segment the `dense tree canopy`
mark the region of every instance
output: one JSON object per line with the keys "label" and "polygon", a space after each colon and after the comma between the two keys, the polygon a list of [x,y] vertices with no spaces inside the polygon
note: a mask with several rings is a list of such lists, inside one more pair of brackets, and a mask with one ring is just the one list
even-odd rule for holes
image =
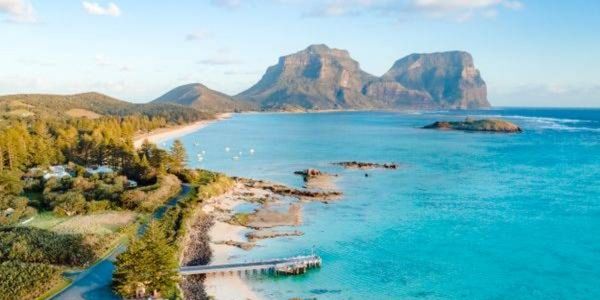
{"label": "dense tree canopy", "polygon": [[165,295],[174,292],[178,279],[178,263],[175,253],[175,248],[169,244],[165,233],[157,222],[149,224],[146,231],[142,237],[130,243],[127,251],[118,256],[116,263],[116,269],[113,275],[114,287],[117,292],[125,297],[130,298],[149,295]]}

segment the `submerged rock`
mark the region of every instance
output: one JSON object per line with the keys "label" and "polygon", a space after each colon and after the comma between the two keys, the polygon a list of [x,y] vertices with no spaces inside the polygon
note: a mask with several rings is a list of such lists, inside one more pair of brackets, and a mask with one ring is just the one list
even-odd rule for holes
{"label": "submerged rock", "polygon": [[294,174],[302,176],[305,182],[309,181],[310,179],[324,174],[320,170],[316,169],[305,169],[307,170],[295,171]]}
{"label": "submerged rock", "polygon": [[522,129],[518,126],[512,123],[505,120],[497,119],[484,119],[476,120],[468,118],[463,121],[439,121],[429,125],[422,127],[425,129],[459,130],[466,131],[497,132],[504,133],[515,133],[522,132]]}
{"label": "submerged rock", "polygon": [[383,169],[398,169],[398,165],[395,163],[377,163],[365,162],[353,161],[349,161],[347,162],[337,162],[332,164],[336,165],[341,166],[348,169],[378,169],[376,168]]}
{"label": "submerged rock", "polygon": [[258,231],[253,231],[246,234],[246,236],[249,240],[251,242],[258,241],[256,240],[275,238],[279,237],[302,236],[304,233],[300,231],[296,230],[283,230],[279,231],[273,230],[256,230]]}

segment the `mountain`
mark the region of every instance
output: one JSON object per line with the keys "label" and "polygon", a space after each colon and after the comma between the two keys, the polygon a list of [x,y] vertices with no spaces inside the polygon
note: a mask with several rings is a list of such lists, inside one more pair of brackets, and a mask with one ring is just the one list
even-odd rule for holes
{"label": "mountain", "polygon": [[479,71],[475,67],[470,53],[459,51],[424,54],[412,54],[395,62],[392,68],[382,76],[382,80],[387,82],[391,81],[396,82],[408,89],[427,93],[436,105],[443,108],[456,108],[465,109],[470,108],[489,107],[490,105],[487,99],[487,89]]}
{"label": "mountain", "polygon": [[114,98],[99,93],[91,92],[87,93],[68,95],[36,94],[21,94],[0,96],[0,115],[6,117],[29,117],[52,118],[97,118],[103,116],[114,116],[145,115],[150,117],[163,116],[167,121],[176,123],[187,122],[210,118],[211,115],[195,110],[191,110],[185,106],[173,104],[137,104],[128,102]]}
{"label": "mountain", "polygon": [[466,108],[489,107],[487,100],[486,86],[474,64],[470,54],[458,51],[427,54],[413,54],[397,61],[391,69],[381,77],[376,77],[361,70],[358,62],[352,59],[346,50],[332,49],[325,45],[313,45],[294,54],[281,57],[276,65],[269,67],[258,83],[234,97],[251,102],[261,109],[270,110],[308,109],[313,110],[336,109],[407,109]]}
{"label": "mountain", "polygon": [[361,70],[358,62],[352,59],[346,50],[331,49],[325,45],[313,45],[302,51],[280,58],[278,64],[268,68],[265,74],[259,82],[249,89],[236,96],[236,98],[244,99],[256,104],[263,109],[283,109],[287,107],[298,107],[317,110],[330,109],[375,108],[376,106],[370,98],[362,93],[362,89],[365,82],[376,80],[377,78]]}
{"label": "mountain", "polygon": [[230,112],[248,110],[252,109],[252,105],[242,100],[236,100],[225,94],[211,89],[199,83],[193,83],[177,87],[151,102],[154,103],[173,103],[192,107],[198,110],[215,113],[218,112]]}

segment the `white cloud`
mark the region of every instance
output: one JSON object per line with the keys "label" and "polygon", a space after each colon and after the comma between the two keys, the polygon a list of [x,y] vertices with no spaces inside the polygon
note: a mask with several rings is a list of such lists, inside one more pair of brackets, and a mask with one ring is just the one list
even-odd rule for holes
{"label": "white cloud", "polygon": [[211,34],[209,32],[203,31],[196,31],[198,32],[191,33],[186,35],[185,40],[188,41],[201,41],[211,37]]}
{"label": "white cloud", "polygon": [[[494,17],[498,14],[498,9],[502,8],[512,10],[518,10],[522,9],[524,5],[519,0],[330,0],[326,1],[317,1],[313,2],[313,8],[305,14],[305,16],[322,17],[352,16],[376,13],[375,14],[399,17],[405,17],[410,14],[424,14],[431,17],[453,19],[457,21],[466,21],[475,16]],[[296,2],[287,1],[279,0],[280,3],[284,3],[291,4]]]}
{"label": "white cloud", "polygon": [[232,9],[238,8],[241,4],[242,0],[213,0],[210,2],[214,5],[227,8]]}
{"label": "white cloud", "polygon": [[119,70],[119,71],[124,72],[128,72],[133,70],[134,69],[130,66],[128,65],[124,65],[120,67]]}
{"label": "white cloud", "polygon": [[519,10],[523,8],[524,6],[524,4],[522,2],[518,1],[503,1],[503,5],[507,8],[514,10]]}
{"label": "white cloud", "polygon": [[494,17],[498,14],[497,7],[503,7],[512,10],[518,10],[524,7],[523,6],[522,2],[514,0],[411,0],[408,6],[412,9],[418,11],[435,18],[450,18],[460,22],[468,20],[475,16]]}
{"label": "white cloud", "polygon": [[102,54],[97,54],[94,59],[95,59],[96,65],[101,66],[111,66],[112,64],[106,56]]}
{"label": "white cloud", "polygon": [[242,62],[241,61],[233,59],[225,58],[208,58],[210,59],[205,59],[198,61],[198,64],[215,66],[232,65],[239,64]]}
{"label": "white cloud", "polygon": [[22,23],[32,23],[38,21],[36,16],[32,4],[27,0],[0,0],[0,14],[4,13],[8,15],[7,21],[11,22]]}
{"label": "white cloud", "polygon": [[112,2],[109,3],[104,7],[99,4],[100,3],[83,1],[82,4],[84,9],[88,14],[95,15],[103,15],[108,16],[117,17],[121,15],[121,11],[119,7],[114,3]]}
{"label": "white cloud", "polygon": [[329,1],[319,1],[317,5],[315,5],[311,11],[304,15],[307,16],[341,16],[356,15],[373,10],[379,10],[394,1],[376,0],[331,0]]}

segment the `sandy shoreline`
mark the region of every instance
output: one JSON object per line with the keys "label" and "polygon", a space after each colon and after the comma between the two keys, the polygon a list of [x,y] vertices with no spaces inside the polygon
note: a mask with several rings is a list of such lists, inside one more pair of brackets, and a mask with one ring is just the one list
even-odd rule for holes
{"label": "sandy shoreline", "polygon": [[147,133],[134,136],[134,147],[138,148],[142,145],[145,140],[155,144],[171,139],[181,137],[194,132],[203,128],[214,122],[226,119],[231,117],[231,113],[224,113],[216,116],[216,119],[208,120],[202,120],[191,124],[169,128],[163,128]]}
{"label": "sandy shoreline", "polygon": [[[210,275],[205,278],[204,285],[206,293],[218,300],[243,300],[247,299],[258,300],[260,298],[248,285],[241,277],[235,275]],[[231,252],[236,248],[233,246],[214,243],[217,241],[229,240],[234,241],[242,241],[246,240],[244,234],[246,228],[238,225],[234,225],[224,222],[221,218],[217,217],[214,224],[209,231],[210,241],[210,246],[212,250],[211,264],[222,264],[228,262]],[[204,212],[211,215],[218,214],[216,211],[230,211],[243,202],[230,196],[235,191],[231,191],[223,195],[209,200],[203,207]]]}
{"label": "sandy shoreline", "polygon": [[[202,207],[203,214],[212,216],[214,224],[208,232],[212,253],[211,264],[231,263],[232,253],[235,249],[237,255],[238,249],[248,250],[255,246],[260,240],[275,238],[291,238],[304,234],[300,231],[287,228],[302,225],[302,203],[306,201],[323,201],[327,199],[333,199],[331,195],[336,192],[313,192],[292,188],[278,184],[253,179],[236,178],[235,186],[225,194],[205,200]],[[215,275],[207,276],[204,282],[204,287],[207,294],[218,300],[261,299],[251,288],[246,281],[237,274],[230,275]],[[235,208],[241,204],[253,204],[257,206],[252,213],[235,213]],[[340,197],[336,193],[334,198]]]}

